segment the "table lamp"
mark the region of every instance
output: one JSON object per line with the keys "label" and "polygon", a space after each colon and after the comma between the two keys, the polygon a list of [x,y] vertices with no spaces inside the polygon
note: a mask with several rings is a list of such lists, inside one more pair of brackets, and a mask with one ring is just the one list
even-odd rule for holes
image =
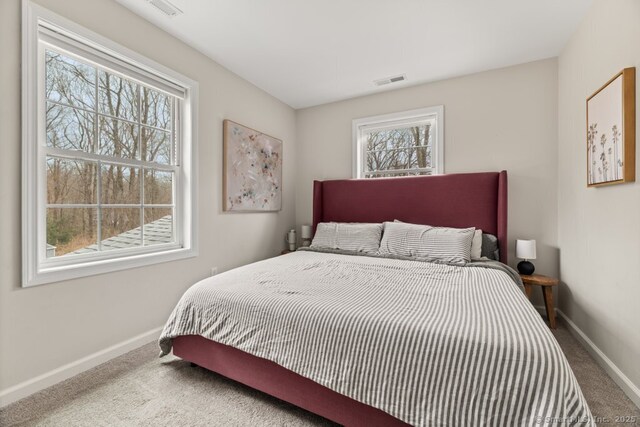
{"label": "table lamp", "polygon": [[516,257],[524,260],[519,262],[517,266],[519,273],[525,275],[529,275],[533,274],[535,270],[535,265],[528,260],[536,259],[536,240],[519,240],[519,238],[516,242]]}
{"label": "table lamp", "polygon": [[309,225],[302,225],[301,228],[301,243],[303,247],[307,247],[311,245],[312,233],[312,227]]}

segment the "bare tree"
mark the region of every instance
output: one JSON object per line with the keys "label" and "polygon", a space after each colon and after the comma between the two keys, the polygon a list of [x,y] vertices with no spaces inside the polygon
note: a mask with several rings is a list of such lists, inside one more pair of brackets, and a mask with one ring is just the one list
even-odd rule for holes
{"label": "bare tree", "polygon": [[[423,173],[418,170],[431,166],[431,123],[403,128],[384,129],[371,132],[367,135],[366,156],[367,169],[369,172],[368,176],[400,176],[410,174]],[[407,172],[403,170],[411,170],[416,172]]]}
{"label": "bare tree", "polygon": [[[173,104],[170,96],[60,54],[46,51],[46,133],[48,146],[78,152],[91,152],[123,159],[137,159],[168,164],[171,160],[172,145],[170,136]],[[107,162],[101,163],[100,169],[97,162],[68,159],[52,156],[47,159],[47,203],[59,205],[69,204],[96,205],[99,192],[102,205],[117,204],[139,205],[142,192],[142,178],[154,198],[170,204],[172,191],[171,177],[136,167]],[[96,235],[96,215],[91,208],[61,208],[47,210],[47,242],[65,247],[57,255],[72,251],[91,243]],[[140,226],[141,208],[104,208],[102,218],[102,239]],[[145,221],[152,221],[167,214],[167,209],[149,209],[150,215],[145,215]]]}

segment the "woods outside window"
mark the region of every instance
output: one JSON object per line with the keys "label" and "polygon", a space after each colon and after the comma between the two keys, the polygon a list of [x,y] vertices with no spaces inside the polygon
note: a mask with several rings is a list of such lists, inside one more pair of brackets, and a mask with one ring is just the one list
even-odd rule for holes
{"label": "woods outside window", "polygon": [[399,177],[417,175],[429,175],[443,173],[443,106],[428,108],[360,119],[353,121],[353,136],[354,156],[353,174],[355,178]]}

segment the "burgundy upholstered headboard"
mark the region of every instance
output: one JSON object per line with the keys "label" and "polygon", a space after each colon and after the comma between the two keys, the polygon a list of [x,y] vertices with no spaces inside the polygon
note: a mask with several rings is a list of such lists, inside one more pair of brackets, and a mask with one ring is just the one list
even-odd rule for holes
{"label": "burgundy upholstered headboard", "polygon": [[314,181],[313,210],[313,227],[314,233],[318,222],[379,222],[398,220],[411,223],[462,228],[467,227],[475,227],[497,236],[500,250],[500,261],[506,264],[508,254],[507,231],[507,171],[495,172],[458,174],[397,178]]}

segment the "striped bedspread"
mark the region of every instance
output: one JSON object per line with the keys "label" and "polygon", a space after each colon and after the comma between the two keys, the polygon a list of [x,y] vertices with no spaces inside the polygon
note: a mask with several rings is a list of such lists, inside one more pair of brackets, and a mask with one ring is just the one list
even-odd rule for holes
{"label": "striped bedspread", "polygon": [[245,266],[201,281],[187,291],[174,309],[161,335],[160,346],[163,354],[170,352],[172,338],[182,335],[199,335],[269,360],[342,394],[382,410],[410,424],[418,426],[445,425],[467,426],[593,425],[588,407],[568,363],[548,328],[510,276],[499,269],[454,266],[415,261],[301,251]]}

